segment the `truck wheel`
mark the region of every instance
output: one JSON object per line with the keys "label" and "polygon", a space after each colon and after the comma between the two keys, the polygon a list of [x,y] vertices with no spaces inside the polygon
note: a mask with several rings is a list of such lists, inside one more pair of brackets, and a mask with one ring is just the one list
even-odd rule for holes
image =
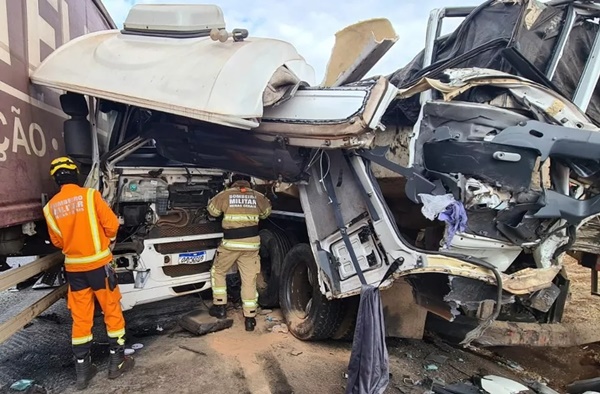
{"label": "truck wheel", "polygon": [[353,297],[348,297],[341,300],[343,313],[343,318],[340,325],[336,331],[331,338],[335,340],[349,341],[353,340],[360,299],[360,296],[351,296]]}
{"label": "truck wheel", "polygon": [[311,249],[308,244],[298,244],[291,249],[284,260],[280,281],[280,303],[283,314],[291,333],[300,340],[317,340],[328,339],[336,332],[343,318],[341,300],[328,301],[321,293],[319,288],[317,266]]}
{"label": "truck wheel", "polygon": [[259,305],[264,308],[273,308],[278,306],[279,302],[279,285],[281,269],[285,256],[291,247],[291,243],[286,235],[280,231],[276,230],[265,229],[260,231],[261,247],[260,246],[261,271],[257,278],[257,288],[259,295]]}

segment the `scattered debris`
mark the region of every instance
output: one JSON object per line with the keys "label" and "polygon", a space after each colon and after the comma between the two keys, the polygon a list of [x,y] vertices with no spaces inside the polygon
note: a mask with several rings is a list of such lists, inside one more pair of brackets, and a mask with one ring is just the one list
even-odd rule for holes
{"label": "scattered debris", "polygon": [[501,365],[504,365],[510,368],[511,369],[521,372],[525,371],[524,370],[524,368],[522,367],[517,363],[513,361],[509,360],[504,360],[498,363]]}
{"label": "scattered debris", "polygon": [[24,391],[31,387],[34,381],[29,379],[22,379],[18,381],[13,383],[10,387],[10,389],[18,391]]}
{"label": "scattered debris", "polygon": [[539,394],[559,394],[558,392],[550,388],[544,383],[537,381],[524,381],[527,385]]}
{"label": "scattered debris", "polygon": [[196,350],[183,345],[179,345],[179,348],[195,353],[202,356],[207,356],[207,354],[201,351]]}
{"label": "scattered debris", "polygon": [[124,354],[127,355],[131,355],[135,353],[135,350],[130,348],[126,348],[124,351]]}
{"label": "scattered debris", "polygon": [[267,315],[273,312],[273,310],[269,309],[264,309],[260,311],[260,314],[263,315]]}
{"label": "scattered debris", "polygon": [[348,373],[344,372],[343,374],[342,372],[342,378],[344,379],[348,379],[349,376]]}
{"label": "scattered debris", "polygon": [[286,334],[289,332],[288,328],[286,324],[277,324],[271,328],[271,331],[275,333],[282,333]]}
{"label": "scattered debris", "polygon": [[427,364],[429,365],[425,365],[424,368],[427,371],[436,371],[440,368],[436,365],[434,364]]}
{"label": "scattered debris", "polygon": [[492,394],[513,394],[526,393],[531,391],[527,387],[521,384],[510,379],[498,376],[492,375],[488,375],[483,377],[475,379],[477,385],[486,392]]}
{"label": "scattered debris", "polygon": [[209,315],[206,310],[195,310],[183,316],[179,319],[179,325],[186,330],[196,335],[202,335],[230,328],[233,324],[233,319],[230,318],[226,319],[218,319]]}
{"label": "scattered debris", "polygon": [[464,363],[464,359],[460,358],[458,358],[458,362]]}
{"label": "scattered debris", "polygon": [[434,362],[434,363],[442,365],[449,359],[449,357],[442,355],[432,353],[428,355],[425,360],[428,361]]}
{"label": "scattered debris", "polygon": [[158,325],[157,324],[156,331],[161,332],[164,330],[162,326]]}
{"label": "scattered debris", "polygon": [[302,354],[304,352],[296,350],[294,350],[296,349],[292,350],[289,354],[293,356],[298,356]]}
{"label": "scattered debris", "polygon": [[131,346],[132,349],[137,350],[141,349],[145,346],[144,345],[140,343],[136,343]]}
{"label": "scattered debris", "polygon": [[34,383],[34,380],[26,379],[22,379],[10,385],[10,389],[15,391],[26,392],[26,394],[46,394],[47,390],[43,387]]}

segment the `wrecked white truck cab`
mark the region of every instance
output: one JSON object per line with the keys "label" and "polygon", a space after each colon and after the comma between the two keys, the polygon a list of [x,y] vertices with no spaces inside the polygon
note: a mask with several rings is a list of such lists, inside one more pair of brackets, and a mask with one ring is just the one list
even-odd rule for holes
{"label": "wrecked white truck cab", "polygon": [[[430,324],[444,331],[444,321],[461,327],[455,339],[467,343],[478,339],[495,320],[548,323],[560,321],[569,286],[558,257],[569,247],[576,224],[600,211],[594,197],[583,202],[570,196],[569,171],[562,158],[598,160],[598,129],[579,108],[551,89],[531,80],[492,69],[450,67],[398,89],[387,77],[360,80],[397,39],[388,20],[361,22],[354,29],[339,33],[324,85],[316,87],[314,72],[289,42],[251,37],[242,28],[227,32],[219,7],[206,5],[174,6],[137,5],[131,11],[122,30],[90,34],[70,42],[52,53],[32,75],[32,82],[66,91],[61,101],[67,116],[64,133],[66,150],[88,171],[87,185],[99,188],[123,221],[115,253],[125,307],[210,288],[210,265],[222,233],[218,222],[209,221],[205,210],[208,199],[222,189],[230,171],[254,176],[273,200],[274,215],[262,228],[260,303],[267,308],[280,304],[292,333],[300,339],[344,338],[351,334],[362,282],[390,289],[383,292],[389,335],[416,337],[422,335],[428,313],[443,318]],[[394,117],[394,109],[419,94],[422,102],[417,120],[408,126]],[[472,102],[464,96],[474,90],[487,92],[484,100]]]}

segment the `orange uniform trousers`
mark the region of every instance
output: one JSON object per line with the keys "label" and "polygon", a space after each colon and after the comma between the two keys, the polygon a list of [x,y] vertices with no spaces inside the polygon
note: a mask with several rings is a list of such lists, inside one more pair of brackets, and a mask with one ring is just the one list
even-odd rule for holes
{"label": "orange uniform trousers", "polygon": [[81,272],[66,272],[68,287],[68,308],[70,309],[73,321],[72,332],[72,342],[74,355],[80,359],[84,358],[90,351],[93,338],[92,332],[94,316],[94,297],[98,302],[104,314],[104,319],[111,348],[125,345],[125,322],[120,304],[121,296],[113,269],[109,264],[93,270]]}

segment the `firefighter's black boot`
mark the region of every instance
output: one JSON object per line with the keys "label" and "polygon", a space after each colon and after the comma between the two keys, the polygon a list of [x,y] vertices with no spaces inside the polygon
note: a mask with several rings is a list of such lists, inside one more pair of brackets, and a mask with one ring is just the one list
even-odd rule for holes
{"label": "firefighter's black boot", "polygon": [[256,325],[256,321],[254,317],[245,317],[245,327],[246,331],[254,331]]}
{"label": "firefighter's black boot", "polygon": [[209,315],[215,317],[219,319],[225,319],[227,314],[226,311],[226,305],[212,305],[209,309]]}
{"label": "firefighter's black boot", "polygon": [[133,357],[125,355],[123,346],[116,348],[110,349],[108,378],[113,379],[117,378],[134,367],[135,362]]}
{"label": "firefighter's black boot", "polygon": [[91,360],[91,356],[88,354],[85,358],[81,359],[75,359],[76,375],[76,386],[77,390],[82,390],[86,389],[89,383],[94,376],[97,372],[96,366],[92,364]]}

